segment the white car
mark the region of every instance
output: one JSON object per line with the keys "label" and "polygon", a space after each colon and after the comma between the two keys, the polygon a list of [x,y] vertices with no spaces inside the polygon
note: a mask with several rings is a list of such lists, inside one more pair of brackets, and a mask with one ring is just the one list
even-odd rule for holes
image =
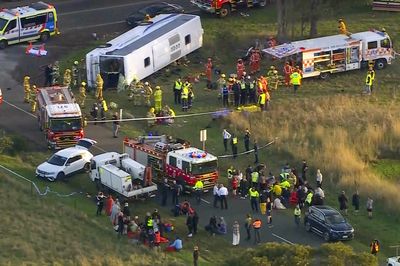
{"label": "white car", "polygon": [[77,144],[73,147],[67,148],[59,151],[54,154],[45,162],[39,165],[36,170],[36,176],[39,177],[45,178],[50,181],[54,181],[57,179],[62,179],[67,176],[71,175],[75,173],[83,170],[88,172],[90,169],[90,161],[93,156],[88,150],[97,142],[90,139],[84,138],[79,140]]}
{"label": "white car", "polygon": [[387,266],[400,266],[400,256],[395,256],[397,257],[392,257],[387,259]]}

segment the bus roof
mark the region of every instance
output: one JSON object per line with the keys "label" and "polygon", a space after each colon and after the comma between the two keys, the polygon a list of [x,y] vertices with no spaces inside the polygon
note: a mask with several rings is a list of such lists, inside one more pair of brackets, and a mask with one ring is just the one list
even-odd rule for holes
{"label": "bus roof", "polygon": [[352,46],[354,45],[358,45],[360,41],[365,41],[380,40],[386,38],[387,35],[384,32],[374,31],[368,31],[352,34],[349,36],[342,34],[335,35],[316,38],[304,40],[296,41],[289,43],[284,43],[284,44],[269,48],[263,50],[263,52],[273,55],[274,57],[281,58],[295,54],[301,52],[305,52],[311,50],[319,50],[323,51],[330,50],[339,49]]}
{"label": "bus roof", "polygon": [[161,14],[151,19],[152,23],[148,25],[138,26],[127,32],[108,42],[107,44],[112,46],[104,48],[98,48],[93,51],[100,49],[103,50],[102,54],[108,55],[119,56],[123,56],[127,55],[176,28],[182,25],[191,20],[195,19],[199,19],[199,17],[195,15],[185,14]]}

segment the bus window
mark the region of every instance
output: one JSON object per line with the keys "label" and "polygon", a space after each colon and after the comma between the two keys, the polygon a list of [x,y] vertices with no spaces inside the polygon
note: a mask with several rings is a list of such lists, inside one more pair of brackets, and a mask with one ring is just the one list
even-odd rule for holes
{"label": "bus window", "polygon": [[38,25],[45,24],[47,19],[47,15],[46,14],[42,14],[44,15],[41,15],[33,17],[21,18],[21,22],[22,28],[24,28],[33,27]]}
{"label": "bus window", "polygon": [[9,31],[14,29],[15,28],[17,24],[16,23],[16,19],[10,21],[5,29],[5,32],[9,32]]}

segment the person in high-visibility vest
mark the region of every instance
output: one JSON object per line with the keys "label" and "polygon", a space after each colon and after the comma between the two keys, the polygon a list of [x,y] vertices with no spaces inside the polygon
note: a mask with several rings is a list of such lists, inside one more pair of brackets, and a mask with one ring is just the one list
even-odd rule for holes
{"label": "person in high-visibility vest", "polygon": [[85,107],[86,93],[86,84],[85,82],[81,82],[81,85],[79,89],[79,104],[81,108],[84,108]]}
{"label": "person in high-visibility vest", "polygon": [[103,98],[103,88],[104,82],[100,74],[97,74],[96,79],[96,97],[98,100],[102,100]]}
{"label": "person in high-visibility vest", "polygon": [[255,234],[255,237],[254,244],[257,244],[261,242],[260,235],[260,231],[262,224],[261,220],[259,219],[255,219],[252,225],[253,225],[254,230]]}
{"label": "person in high-visibility vest", "polygon": [[156,117],[155,110],[154,108],[150,108],[148,112],[147,111],[147,115],[146,117],[148,118],[147,122],[149,127],[153,127],[151,126],[155,125],[156,121]]}
{"label": "person in high-visibility vest", "polygon": [[212,71],[213,65],[211,57],[210,59],[209,57],[205,66],[206,70],[205,72],[207,80],[207,83],[211,83],[212,77]]}
{"label": "person in high-visibility vest", "polygon": [[153,93],[153,91],[149,82],[145,82],[144,85],[143,90],[144,88],[143,100],[143,104],[148,107],[151,106],[151,97]]}
{"label": "person in high-visibility vest", "polygon": [[348,33],[346,25],[343,19],[339,19],[338,21],[338,25],[339,33],[342,34],[348,35]]}
{"label": "person in high-visibility vest", "polygon": [[312,204],[313,194],[314,193],[310,190],[307,195],[305,201],[305,202],[307,206],[311,206]]}
{"label": "person in high-visibility vest", "polygon": [[188,110],[188,106],[189,90],[189,83],[187,82],[185,82],[182,88],[181,96],[182,110],[183,112],[187,112]]}
{"label": "person in high-visibility vest", "polygon": [[297,226],[298,227],[299,227],[301,218],[301,210],[298,204],[297,204],[294,210],[294,217],[295,223]]}
{"label": "person in high-visibility vest", "polygon": [[181,95],[183,84],[180,77],[174,82],[173,88],[174,96],[174,100],[175,104],[181,104]]}
{"label": "person in high-visibility vest", "polygon": [[30,100],[31,108],[31,113],[35,113],[36,112],[37,98],[36,100],[37,94],[37,90],[36,85],[33,85],[31,90],[30,91],[30,98],[29,96]]}
{"label": "person in high-visibility vest", "polygon": [[290,76],[292,73],[293,69],[289,62],[287,61],[285,64],[284,68],[283,69],[285,80],[285,84],[288,88],[290,84]]}
{"label": "person in high-visibility vest", "polygon": [[70,69],[66,69],[64,73],[63,80],[63,85],[69,88],[70,88],[72,79],[71,75],[71,71]]}
{"label": "person in high-visibility vest", "polygon": [[301,79],[302,79],[301,75],[297,69],[290,75],[291,82],[293,86],[294,92],[296,93],[301,84]]}
{"label": "person in high-visibility vest", "polygon": [[258,212],[258,206],[259,196],[259,192],[255,189],[257,188],[253,187],[249,190],[249,194],[251,205],[252,210]]}
{"label": "person in high-visibility vest", "polygon": [[219,79],[217,80],[218,88],[218,89],[222,90],[222,89],[226,83],[227,83],[225,77],[226,79],[226,75],[225,74],[221,74]]}
{"label": "person in high-visibility vest", "polygon": [[260,71],[260,63],[261,57],[259,49],[253,49],[251,52],[250,60],[251,74],[255,74],[255,73]]}
{"label": "person in high-visibility vest", "polygon": [[24,79],[23,83],[24,91],[24,102],[29,103],[30,103],[30,90],[31,92],[30,78],[29,76],[25,76]]}
{"label": "person in high-visibility vest", "polygon": [[368,73],[365,81],[365,93],[369,95],[371,94],[371,89],[373,80],[372,75],[369,71]]}
{"label": "person in high-visibility vest", "polygon": [[234,160],[237,156],[238,148],[237,149],[238,143],[238,138],[233,134],[232,133],[231,143],[233,156]]}
{"label": "person in high-visibility vest", "polygon": [[239,80],[241,89],[240,96],[240,104],[242,105],[246,105],[247,101],[247,96],[248,98],[247,91],[245,77],[243,77],[240,81]]}
{"label": "person in high-visibility vest", "polygon": [[237,62],[237,67],[236,65],[237,73],[237,79],[241,80],[243,76],[243,74],[245,71],[245,66],[242,59],[238,59]]}
{"label": "person in high-visibility vest", "polygon": [[368,71],[368,72],[371,76],[371,81],[372,79],[371,84],[371,94],[373,91],[375,76],[375,71],[373,67],[370,67]]}
{"label": "person in high-visibility vest", "polygon": [[258,103],[260,107],[261,111],[264,111],[265,110],[266,98],[266,93],[263,91],[262,91],[259,96]]}
{"label": "person in high-visibility vest", "polygon": [[196,195],[197,204],[200,204],[201,200],[201,193],[202,195],[204,185],[203,183],[200,179],[198,180],[197,180],[194,186],[194,191]]}
{"label": "person in high-visibility vest", "polygon": [[153,93],[154,99],[154,104],[155,112],[157,113],[161,111],[162,107],[162,91],[160,86],[156,86],[154,94]]}

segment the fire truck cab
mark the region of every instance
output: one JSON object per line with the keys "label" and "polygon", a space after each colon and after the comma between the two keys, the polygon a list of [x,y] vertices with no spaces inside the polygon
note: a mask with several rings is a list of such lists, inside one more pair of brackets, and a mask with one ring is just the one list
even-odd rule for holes
{"label": "fire truck cab", "polygon": [[237,9],[244,8],[250,8],[259,6],[260,7],[265,7],[271,0],[191,0],[191,3],[196,6],[200,9],[206,12],[211,13],[217,14],[221,18],[228,16],[231,12],[235,12]]}
{"label": "fire truck cab", "polygon": [[143,137],[136,139],[124,139],[124,152],[128,154],[132,159],[146,166],[151,166],[154,180],[161,182],[166,176],[170,181],[175,180],[183,186],[187,191],[191,191],[197,180],[201,179],[204,185],[204,190],[206,191],[213,187],[218,178],[218,161],[217,157],[210,154],[197,148],[189,147],[189,143],[181,140],[173,141],[164,135],[163,136]]}
{"label": "fire truck cab", "polygon": [[73,146],[84,136],[82,114],[79,106],[75,101],[75,99],[71,91],[66,87],[54,86],[56,87],[51,87],[39,88],[37,92],[38,114],[37,113],[39,129],[44,132],[47,144],[49,149],[58,149]]}

